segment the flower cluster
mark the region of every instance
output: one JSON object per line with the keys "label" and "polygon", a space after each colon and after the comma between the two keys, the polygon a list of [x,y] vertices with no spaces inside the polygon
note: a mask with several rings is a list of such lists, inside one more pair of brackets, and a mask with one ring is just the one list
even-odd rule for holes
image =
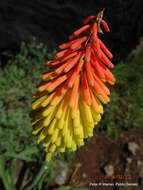
{"label": "flower cluster", "polygon": [[34,98],[32,106],[33,112],[33,134],[38,135],[38,142],[42,141],[46,152],[47,161],[51,159],[52,152],[75,151],[78,146],[84,145],[84,138],[93,136],[93,131],[94,127],[100,120],[103,113],[103,108],[102,103],[108,103],[110,100],[108,96],[111,93],[104,83],[106,82],[112,85],[115,83],[115,79],[113,75],[107,67],[113,68],[113,65],[109,59],[113,57],[111,52],[107,48],[103,42],[98,38],[98,33],[103,33],[100,26],[103,25],[105,31],[109,32],[109,28],[106,22],[102,19],[103,11],[102,11],[96,16],[91,16],[83,21],[84,26],[74,32],[69,38],[70,41],[59,46],[61,51],[57,53],[55,59],[47,62],[44,66],[51,68],[52,71],[44,73],[42,76],[43,81],[38,87],[38,91]]}

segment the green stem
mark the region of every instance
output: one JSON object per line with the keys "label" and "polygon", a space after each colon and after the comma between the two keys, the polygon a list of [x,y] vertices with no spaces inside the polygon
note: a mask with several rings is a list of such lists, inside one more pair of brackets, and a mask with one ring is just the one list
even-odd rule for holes
{"label": "green stem", "polygon": [[29,186],[24,189],[25,190],[32,190],[38,183],[44,174],[46,170],[50,167],[50,162],[45,162],[42,166],[40,170],[34,180]]}
{"label": "green stem", "polygon": [[15,190],[15,187],[11,184],[9,182],[7,178],[5,167],[4,157],[2,156],[0,156],[0,173],[3,184],[6,190]]}

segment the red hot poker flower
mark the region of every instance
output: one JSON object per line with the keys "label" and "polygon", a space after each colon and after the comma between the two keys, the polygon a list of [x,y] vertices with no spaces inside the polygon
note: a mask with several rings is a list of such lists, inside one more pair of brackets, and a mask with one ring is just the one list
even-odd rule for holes
{"label": "red hot poker flower", "polygon": [[104,83],[106,82],[112,85],[115,83],[115,78],[108,68],[113,68],[113,65],[110,60],[113,56],[104,43],[98,38],[98,33],[103,33],[99,25],[102,24],[106,31],[109,32],[109,28],[107,24],[103,19],[103,10],[96,16],[90,16],[84,20],[84,26],[77,30],[69,37],[70,41],[59,46],[61,51],[56,54],[55,59],[47,62],[44,66],[52,68],[52,71],[43,74],[41,78],[45,81],[40,84],[32,106],[33,110],[33,134],[38,135],[38,142],[43,141],[43,145],[47,153],[45,157],[49,160],[53,152],[75,151],[78,146],[84,145],[84,138],[86,138],[93,135],[94,126],[100,121],[103,110],[102,103],[108,103],[110,100],[108,96],[111,93]]}

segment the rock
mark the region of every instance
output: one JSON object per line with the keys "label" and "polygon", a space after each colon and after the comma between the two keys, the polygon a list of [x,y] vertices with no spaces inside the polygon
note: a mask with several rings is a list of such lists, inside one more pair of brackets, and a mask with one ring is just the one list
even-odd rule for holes
{"label": "rock", "polygon": [[127,164],[131,164],[132,163],[132,159],[128,157],[127,159],[126,157]]}
{"label": "rock", "polygon": [[138,167],[143,166],[143,162],[139,160],[137,162],[137,166],[140,166]]}
{"label": "rock", "polygon": [[133,160],[129,157],[127,157],[126,160],[126,164],[125,171],[126,173],[129,172],[130,167],[130,163],[131,164]]}
{"label": "rock", "polygon": [[67,172],[68,171],[64,170],[56,177],[55,182],[56,184],[60,186],[65,184],[67,179]]}
{"label": "rock", "polygon": [[53,170],[52,175],[54,175],[54,173],[62,167],[64,167],[64,168],[60,173],[55,179],[54,182],[58,185],[60,186],[65,184],[67,180],[68,170],[67,163],[59,160],[58,159],[57,164],[58,166]]}
{"label": "rock", "polygon": [[82,167],[82,163],[76,163],[76,168],[78,168]]}
{"label": "rock", "polygon": [[[139,176],[143,179],[143,167],[141,167],[139,172]],[[143,165],[142,164],[142,166],[143,166]]]}
{"label": "rock", "polygon": [[143,180],[143,162],[139,160],[137,161],[137,165],[139,168],[139,175]]}
{"label": "rock", "polygon": [[85,173],[83,173],[82,176],[85,180],[87,178],[87,174]]}
{"label": "rock", "polygon": [[113,52],[114,56],[114,61],[117,62],[122,58],[124,58],[132,48],[134,48],[139,37],[143,36],[143,14],[142,16],[143,8],[143,1],[141,0],[135,1],[137,0],[109,0],[83,1],[81,0],[77,1],[67,0],[69,1],[61,0],[55,0],[51,1],[43,0],[32,0],[28,1],[22,0],[0,0],[0,53],[7,51],[14,53],[17,52],[22,41],[28,41],[34,36],[40,41],[45,43],[49,47],[49,51],[53,51],[57,46],[57,44],[60,44],[68,40],[67,36],[72,34],[71,33],[75,30],[81,27],[83,19],[92,14],[96,15],[99,10],[105,8],[105,12],[104,17],[108,24],[111,29],[111,33],[106,33],[100,37],[106,42],[107,47]]}
{"label": "rock", "polygon": [[129,142],[128,145],[128,149],[134,156],[136,154],[136,150],[140,148],[139,147],[135,142]]}
{"label": "rock", "polygon": [[115,174],[114,173],[114,169],[113,165],[109,164],[110,165],[106,165],[104,168],[105,173],[109,175]]}

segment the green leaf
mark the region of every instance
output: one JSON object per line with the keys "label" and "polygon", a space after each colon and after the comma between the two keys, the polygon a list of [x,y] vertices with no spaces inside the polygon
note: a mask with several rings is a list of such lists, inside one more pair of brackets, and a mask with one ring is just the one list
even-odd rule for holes
{"label": "green leaf", "polygon": [[16,189],[12,182],[12,179],[8,179],[12,176],[10,176],[8,171],[6,170],[4,166],[5,166],[4,158],[5,157],[1,155],[0,158],[0,174],[3,184],[5,188],[5,190],[16,190]]}
{"label": "green leaf", "polygon": [[30,148],[26,148],[24,151],[20,152],[21,157],[22,156],[26,156],[31,155],[38,152],[40,150],[36,147],[28,147]]}
{"label": "green leaf", "polygon": [[49,162],[44,162],[44,163],[40,169],[38,173],[34,179],[31,184],[27,185],[29,186],[24,189],[25,190],[31,190],[35,188],[37,186],[38,186],[39,183],[41,179],[45,173],[45,172],[49,171],[49,167],[50,169],[53,165],[53,162],[51,161]]}
{"label": "green leaf", "polygon": [[5,157],[10,157],[16,159],[23,160],[29,162],[31,162],[33,159],[29,157],[21,155],[19,154],[21,153],[7,152],[2,155]]}

